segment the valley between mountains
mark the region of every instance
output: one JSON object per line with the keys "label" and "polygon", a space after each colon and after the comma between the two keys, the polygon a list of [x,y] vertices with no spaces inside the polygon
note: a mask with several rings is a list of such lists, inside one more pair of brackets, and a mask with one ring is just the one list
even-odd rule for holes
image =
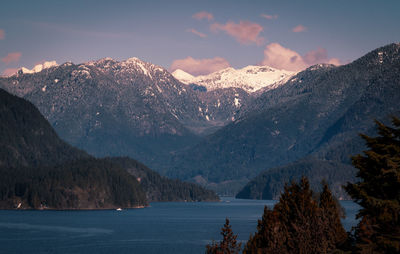
{"label": "valley between mountains", "polygon": [[[349,64],[338,66],[322,64],[315,65],[297,73],[264,66],[249,66],[239,70],[229,68],[204,76],[195,77],[178,69],[172,73],[161,67],[133,57],[121,62],[107,58],[80,64],[66,63],[59,65],[50,64],[32,71],[22,68],[16,75],[0,78],[0,88],[33,104],[51,125],[43,131],[58,136],[69,144],[87,152],[72,148],[67,149],[71,157],[86,160],[100,160],[93,157],[127,156],[140,162],[129,159],[102,159],[101,165],[111,163],[120,171],[133,173],[133,168],[144,168],[138,175],[150,174],[147,166],[158,173],[150,173],[166,181],[161,175],[171,178],[199,184],[222,195],[236,195],[241,198],[276,199],[283,188],[285,182],[307,176],[312,187],[317,188],[322,180],[327,181],[337,198],[348,199],[341,185],[355,180],[355,170],[350,164],[350,157],[366,149],[358,133],[375,134],[374,119],[387,123],[392,115],[400,116],[400,44],[391,44],[374,50]],[[149,184],[137,194],[161,200],[162,193],[153,190],[155,185]],[[14,161],[24,162],[22,166],[31,167],[40,162],[39,157],[30,162],[28,158],[21,159],[19,154]],[[205,195],[203,199],[213,199],[213,195],[202,189],[195,189]],[[114,192],[107,190],[102,198],[112,196]],[[72,166],[59,166],[58,171],[68,170]],[[58,166],[64,152],[60,150],[60,158],[54,160]],[[132,206],[137,203],[130,200],[125,206]],[[195,185],[191,185],[184,190],[193,189]],[[49,149],[49,155],[57,150]],[[62,143],[63,148],[70,146]]]}

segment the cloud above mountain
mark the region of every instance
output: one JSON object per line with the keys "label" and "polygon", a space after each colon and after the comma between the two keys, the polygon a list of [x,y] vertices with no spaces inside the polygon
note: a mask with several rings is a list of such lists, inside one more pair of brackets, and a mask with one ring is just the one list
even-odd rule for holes
{"label": "cloud above mountain", "polygon": [[249,45],[250,44],[262,45],[265,39],[259,35],[263,31],[263,27],[259,24],[248,21],[241,21],[237,23],[230,21],[224,24],[219,23],[215,23],[211,24],[210,28],[213,32],[217,33],[220,31],[222,31],[234,38],[241,44]]}
{"label": "cloud above mountain", "polygon": [[8,68],[4,70],[2,74],[4,76],[11,76],[16,73],[18,73],[16,72],[20,69],[16,68]]}
{"label": "cloud above mountain", "polygon": [[320,63],[328,63],[338,65],[340,65],[340,60],[336,58],[328,58],[327,50],[323,48],[319,48],[308,52],[303,56],[293,50],[284,47],[278,43],[270,43],[265,47],[264,52],[264,58],[261,65],[267,65],[279,69],[283,69],[291,71],[299,71],[304,69],[312,65]]}
{"label": "cloud above mountain", "polygon": [[22,55],[22,53],[20,52],[10,52],[12,53],[8,53],[7,56],[4,57],[0,60],[6,64],[14,63],[18,62],[20,58]]}
{"label": "cloud above mountain", "polygon": [[196,59],[189,56],[183,59],[180,59],[174,60],[170,67],[171,72],[177,69],[180,69],[191,74],[196,76],[199,75],[203,75],[211,73],[219,70],[224,69],[230,66],[229,62],[226,59],[219,57],[200,59]]}

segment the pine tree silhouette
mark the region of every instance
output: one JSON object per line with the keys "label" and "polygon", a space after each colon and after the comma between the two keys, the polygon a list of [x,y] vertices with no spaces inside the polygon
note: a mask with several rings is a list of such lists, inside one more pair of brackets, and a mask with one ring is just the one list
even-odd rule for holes
{"label": "pine tree silhouette", "polygon": [[301,254],[320,253],[330,253],[337,250],[338,247],[346,241],[347,235],[341,224],[338,205],[335,201],[328,187],[325,185],[324,190],[320,196],[320,199],[316,199],[314,194],[310,187],[308,179],[303,177],[298,184],[292,181],[291,185],[286,185],[278,203],[274,206],[273,211],[265,207],[262,219],[258,221],[257,231],[254,236],[251,236],[245,247],[243,253],[297,253]]}
{"label": "pine tree silhouette", "polygon": [[359,253],[400,253],[400,119],[393,116],[392,121],[395,128],[388,127],[381,123],[376,121],[379,137],[369,137],[365,135],[360,135],[366,142],[370,150],[364,151],[364,155],[357,155],[352,158],[352,163],[359,170],[357,174],[361,181],[353,184],[349,183],[346,187],[348,193],[362,208],[358,213],[357,218],[361,219],[355,230],[356,250]]}
{"label": "pine tree silhouette", "polygon": [[241,247],[241,243],[237,243],[237,235],[234,235],[234,234],[229,223],[229,219],[227,217],[224,225],[221,229],[221,234],[223,238],[218,244],[214,240],[211,245],[207,245],[206,248],[206,253],[209,254],[233,254],[240,253]]}

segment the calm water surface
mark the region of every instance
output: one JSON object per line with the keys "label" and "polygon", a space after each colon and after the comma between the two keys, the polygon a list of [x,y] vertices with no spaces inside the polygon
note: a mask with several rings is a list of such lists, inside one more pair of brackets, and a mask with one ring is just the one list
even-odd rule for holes
{"label": "calm water surface", "polygon": [[[242,242],[246,241],[251,233],[255,232],[257,223],[263,212],[263,207],[267,205],[272,207],[275,201],[266,201],[244,200],[229,198],[223,198],[221,202],[187,203],[152,203],[150,207],[143,209],[134,209],[119,211],[112,210],[84,211],[0,211],[0,253],[204,253],[206,244],[210,243],[213,239],[220,240],[219,232],[227,217],[229,218],[234,232]],[[356,224],[354,216],[359,209],[357,205],[349,201],[343,201],[342,205],[346,211],[347,217],[343,222],[345,228],[349,229]]]}

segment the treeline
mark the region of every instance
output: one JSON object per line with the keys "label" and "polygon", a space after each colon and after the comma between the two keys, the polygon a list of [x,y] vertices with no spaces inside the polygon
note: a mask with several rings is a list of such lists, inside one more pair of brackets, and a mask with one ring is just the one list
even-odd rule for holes
{"label": "treeline", "polygon": [[[362,136],[366,142],[369,150],[352,158],[352,163],[358,169],[357,176],[360,180],[354,184],[348,183],[345,188],[348,193],[361,208],[357,216],[359,223],[351,232],[346,233],[340,221],[340,207],[325,183],[322,192],[317,198],[311,189],[307,178],[303,177],[299,183],[292,182],[291,185],[286,185],[279,201],[272,210],[266,207],[261,220],[259,220],[256,233],[250,237],[244,247],[243,253],[365,253],[400,253],[400,119],[393,117],[392,122],[395,128],[388,127],[377,121],[379,137]],[[206,253],[239,253],[241,248],[227,221],[221,231],[223,238],[219,243],[214,242],[206,247]]]}
{"label": "treeline", "polygon": [[12,95],[0,89],[0,209],[89,209],[145,206],[150,201],[189,201],[218,200],[217,196],[212,192],[195,185],[164,178],[136,161],[128,158],[116,158],[96,159],[84,152],[71,146],[59,138],[50,125],[33,105],[25,100]]}
{"label": "treeline", "polygon": [[92,159],[83,159],[57,166],[32,168],[28,167],[8,168],[0,168],[0,208],[22,208],[45,209],[49,208],[56,209],[87,209],[110,208],[122,207],[129,208],[148,205],[145,193],[136,179],[122,168],[103,159]]}
{"label": "treeline", "polygon": [[159,201],[215,201],[220,199],[214,192],[201,187],[198,185],[191,183],[183,182],[179,180],[167,178],[150,169],[141,163],[128,157],[118,157],[114,158],[108,158],[108,160],[122,167],[135,177],[140,180],[140,184],[146,193],[147,200],[150,202]]}
{"label": "treeline", "polygon": [[326,182],[335,196],[340,199],[350,199],[350,198],[341,185],[347,181],[354,182],[357,180],[355,176],[355,168],[349,165],[341,163],[336,161],[320,160],[316,158],[308,157],[307,158],[279,167],[270,169],[262,173],[249,182],[236,196],[236,198],[253,199],[278,200],[285,184],[281,179],[285,179],[288,181],[297,181],[303,176],[308,178],[312,189],[314,190],[323,191],[320,184],[322,180],[326,180]]}

